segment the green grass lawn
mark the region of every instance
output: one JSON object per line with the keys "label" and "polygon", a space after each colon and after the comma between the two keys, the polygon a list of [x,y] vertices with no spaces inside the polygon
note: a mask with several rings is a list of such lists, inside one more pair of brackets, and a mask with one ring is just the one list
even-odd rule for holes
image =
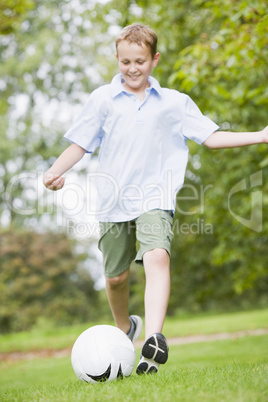
{"label": "green grass lawn", "polygon": [[[211,314],[205,314],[194,316],[167,317],[163,331],[166,337],[174,337],[191,335],[196,334],[209,334],[221,332],[232,332],[251,329],[268,328],[268,308],[261,310],[255,310],[247,312],[239,312],[213,315]],[[86,329],[91,326],[99,323],[88,323],[77,326],[70,327],[56,328],[52,327],[46,322],[29,332],[24,332],[4,335],[0,335],[0,352],[23,351],[46,349],[59,349],[72,346],[77,337]],[[106,322],[104,323],[114,325],[113,322]],[[144,333],[141,335],[144,337]]]}
{"label": "green grass lawn", "polygon": [[[217,401],[260,402],[268,400],[268,335],[250,336],[233,340],[226,340],[191,344],[170,347],[170,356],[167,364],[161,366],[158,375],[137,376],[135,372],[130,377],[120,381],[93,385],[80,382],[73,372],[69,357],[59,358],[41,358],[23,361],[9,361],[0,363],[0,401],[101,401],[190,401]],[[216,316],[189,317],[182,320],[168,319],[165,328],[166,336],[173,336],[206,333],[267,327],[267,319],[268,309],[254,312],[227,314]],[[58,344],[72,342],[71,333],[63,329],[57,334],[61,339]],[[43,333],[39,337],[39,346],[44,347],[52,340]],[[72,335],[75,339],[84,328],[74,327]],[[19,343],[22,335],[18,334],[17,343]],[[49,335],[55,338],[57,331]],[[137,350],[137,361],[141,351]],[[15,334],[12,341],[16,345]],[[43,336],[43,345],[41,340]]]}
{"label": "green grass lawn", "polygon": [[[7,401],[148,401],[267,401],[268,395],[268,336],[258,336],[256,337],[247,337],[234,340],[209,342],[170,347],[170,357],[167,363],[161,367],[158,374],[139,377],[134,371],[131,377],[114,382],[93,385],[80,382],[74,375],[69,358],[48,358],[14,362],[2,362],[0,366],[0,401]],[[137,359],[141,351],[137,350]]]}

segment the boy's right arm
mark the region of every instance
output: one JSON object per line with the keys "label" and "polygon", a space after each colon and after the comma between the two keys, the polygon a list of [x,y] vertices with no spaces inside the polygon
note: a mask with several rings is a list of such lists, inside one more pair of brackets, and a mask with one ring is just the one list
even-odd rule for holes
{"label": "boy's right arm", "polygon": [[43,178],[43,182],[46,187],[51,190],[55,191],[60,189],[63,187],[65,180],[62,175],[76,164],[83,157],[86,152],[86,150],[77,145],[78,144],[73,143],[63,152],[51,167],[45,174]]}

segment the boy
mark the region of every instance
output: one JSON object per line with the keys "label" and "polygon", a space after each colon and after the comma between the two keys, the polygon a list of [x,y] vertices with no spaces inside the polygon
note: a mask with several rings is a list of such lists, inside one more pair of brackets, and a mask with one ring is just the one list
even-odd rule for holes
{"label": "boy", "polygon": [[[157,372],[159,364],[164,364],[168,357],[168,348],[165,337],[161,334],[169,299],[170,285],[169,263],[170,259],[170,247],[172,240],[172,221],[175,208],[176,194],[183,184],[188,155],[187,138],[191,139],[210,148],[235,147],[268,142],[268,126],[260,132],[248,133],[230,133],[217,131],[219,127],[213,122],[202,114],[192,100],[187,96],[176,91],[160,87],[159,83],[150,75],[153,68],[157,65],[160,55],[157,51],[157,35],[149,28],[139,24],[132,24],[122,30],[116,41],[117,57],[120,73],[113,78],[111,84],[100,87],[91,94],[79,117],[65,136],[71,143],[44,176],[44,185],[51,190],[59,190],[64,184],[63,174],[82,158],[85,152],[92,152],[100,146],[98,184],[99,200],[97,218],[100,222],[100,236],[99,247],[103,254],[108,299],[116,325],[121,329],[134,341],[140,336],[143,321],[137,316],[129,316],[129,290],[128,283],[130,263],[134,260],[144,266],[146,279],[145,300],[145,340],[137,370],[137,374]],[[136,255],[136,238],[141,245]]]}

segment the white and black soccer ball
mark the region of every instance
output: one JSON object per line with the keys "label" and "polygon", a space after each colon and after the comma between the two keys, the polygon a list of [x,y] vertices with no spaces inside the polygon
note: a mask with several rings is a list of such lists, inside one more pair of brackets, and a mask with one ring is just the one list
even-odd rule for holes
{"label": "white and black soccer ball", "polygon": [[93,383],[102,382],[106,382],[120,378],[124,376],[130,376],[135,366],[136,353],[134,345],[125,333],[116,327],[107,325],[97,325],[86,330],[78,337],[73,346],[71,356],[71,361],[73,369],[77,377],[82,381]]}

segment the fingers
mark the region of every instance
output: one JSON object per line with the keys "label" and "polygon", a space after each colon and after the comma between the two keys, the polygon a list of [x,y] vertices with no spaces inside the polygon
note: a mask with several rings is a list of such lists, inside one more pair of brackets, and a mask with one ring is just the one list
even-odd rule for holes
{"label": "fingers", "polygon": [[268,126],[266,126],[262,131],[263,138],[262,141],[264,143],[268,143]]}
{"label": "fingers", "polygon": [[54,191],[61,189],[64,185],[65,179],[62,177],[59,178],[53,181],[50,185],[50,189]]}
{"label": "fingers", "polygon": [[49,189],[53,191],[56,191],[60,189],[64,186],[65,180],[65,178],[59,176],[52,173],[49,173],[44,176],[43,181],[44,185]]}

